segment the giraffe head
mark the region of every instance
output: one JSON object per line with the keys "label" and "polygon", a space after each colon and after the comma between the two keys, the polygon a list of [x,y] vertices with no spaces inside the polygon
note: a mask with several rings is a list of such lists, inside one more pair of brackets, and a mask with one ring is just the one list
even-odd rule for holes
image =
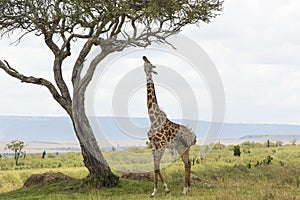
{"label": "giraffe head", "polygon": [[148,60],[146,56],[143,56],[143,60],[145,61],[144,64],[144,70],[147,76],[151,75],[152,73],[157,74],[157,72],[152,69],[156,68],[155,66],[151,64],[149,60]]}

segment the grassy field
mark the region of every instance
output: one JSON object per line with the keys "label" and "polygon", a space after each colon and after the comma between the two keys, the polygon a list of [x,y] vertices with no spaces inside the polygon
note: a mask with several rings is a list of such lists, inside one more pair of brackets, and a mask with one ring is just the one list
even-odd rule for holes
{"label": "grassy field", "polygon": [[[283,146],[272,144],[268,149],[266,145],[247,142],[241,145],[241,157],[233,156],[233,146],[226,146],[219,144],[205,157],[201,159],[199,156],[199,147],[196,146],[191,149],[191,157],[197,158],[199,162],[195,162],[192,168],[192,186],[191,190],[185,198],[182,194],[183,180],[184,169],[181,159],[161,170],[172,193],[165,195],[160,183],[159,192],[155,199],[250,199],[296,199],[300,199],[300,146],[292,145]],[[81,155],[77,153],[70,153],[61,155],[50,154],[46,159],[41,159],[41,155],[29,155],[24,159],[20,160],[21,165],[16,167],[12,158],[0,159],[0,199],[116,199],[133,200],[144,199],[150,199],[150,195],[153,189],[153,185],[152,181],[129,180],[121,178],[120,185],[114,188],[96,188],[88,184],[82,180],[88,173],[82,163]],[[43,185],[30,188],[22,188],[24,181],[32,174],[50,172],[61,172],[74,178],[76,180],[60,182],[49,185]],[[104,153],[109,159],[113,153],[115,159],[109,162],[119,162],[120,165],[126,166],[135,161],[133,157],[128,164],[128,158],[123,159],[123,152],[113,151]],[[132,149],[130,151],[135,151],[148,152],[147,148],[142,150]],[[145,166],[148,160],[144,160]],[[116,171],[119,176],[122,173]]]}

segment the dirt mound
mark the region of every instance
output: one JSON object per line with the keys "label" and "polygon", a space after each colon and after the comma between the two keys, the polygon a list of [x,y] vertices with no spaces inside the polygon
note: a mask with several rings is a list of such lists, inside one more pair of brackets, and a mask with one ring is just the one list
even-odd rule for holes
{"label": "dirt mound", "polygon": [[128,172],[130,173],[126,173],[121,176],[122,178],[126,179],[137,180],[148,181],[152,181],[153,179],[153,178],[150,172],[148,173],[138,173]]}
{"label": "dirt mound", "polygon": [[48,173],[38,174],[34,174],[27,178],[23,186],[24,187],[30,187],[40,185],[47,185],[61,181],[68,180],[72,180],[74,179],[64,174],[59,172],[58,173],[50,172],[46,172]]}

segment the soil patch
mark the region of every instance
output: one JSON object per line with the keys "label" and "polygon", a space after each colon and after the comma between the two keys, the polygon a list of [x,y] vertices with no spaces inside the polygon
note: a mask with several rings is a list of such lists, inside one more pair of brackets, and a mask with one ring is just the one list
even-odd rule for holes
{"label": "soil patch", "polygon": [[34,174],[29,177],[29,179],[28,177],[24,183],[23,187],[31,187],[39,185],[47,185],[61,181],[71,180],[75,180],[74,179],[64,174],[59,172],[55,173],[51,172],[46,172],[48,173],[38,174]]}

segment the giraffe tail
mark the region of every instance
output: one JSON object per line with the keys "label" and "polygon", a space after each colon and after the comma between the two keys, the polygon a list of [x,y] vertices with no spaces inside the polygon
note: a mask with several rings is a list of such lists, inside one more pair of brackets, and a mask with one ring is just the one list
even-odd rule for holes
{"label": "giraffe tail", "polygon": [[197,137],[195,133],[190,129],[189,128],[190,132],[191,136],[192,134],[192,138],[191,145],[195,145],[197,141]]}

